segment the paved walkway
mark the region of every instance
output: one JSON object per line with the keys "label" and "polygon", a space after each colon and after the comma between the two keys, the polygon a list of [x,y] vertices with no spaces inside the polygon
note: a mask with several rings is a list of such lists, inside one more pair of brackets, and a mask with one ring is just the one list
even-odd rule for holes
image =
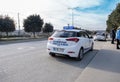
{"label": "paved walkway", "polygon": [[110,42],[106,42],[102,47],[102,48],[97,54],[95,57],[85,69],[75,82],[120,82],[120,50],[116,50],[116,45],[114,44],[110,44]]}

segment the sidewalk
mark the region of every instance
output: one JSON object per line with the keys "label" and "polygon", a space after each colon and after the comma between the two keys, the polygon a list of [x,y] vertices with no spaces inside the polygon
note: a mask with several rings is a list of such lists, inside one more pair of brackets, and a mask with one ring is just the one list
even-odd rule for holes
{"label": "sidewalk", "polygon": [[97,53],[95,57],[85,69],[75,82],[120,82],[120,50],[116,50],[116,45],[114,44],[110,44],[110,42],[106,42],[104,46],[103,44],[103,48]]}
{"label": "sidewalk", "polygon": [[6,40],[1,41],[0,39],[0,46],[1,44],[5,44],[18,43],[24,42],[37,41],[46,40],[48,38],[46,37],[42,37],[40,38],[30,38],[26,39],[28,38],[24,39],[19,39],[7,40]]}

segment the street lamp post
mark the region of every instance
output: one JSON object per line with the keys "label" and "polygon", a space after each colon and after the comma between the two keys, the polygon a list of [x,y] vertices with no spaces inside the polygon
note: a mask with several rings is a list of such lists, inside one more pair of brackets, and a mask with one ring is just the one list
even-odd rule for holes
{"label": "street lamp post", "polygon": [[73,8],[67,8],[71,10],[72,10],[72,16],[71,14],[72,18],[72,26],[74,26],[74,17]]}

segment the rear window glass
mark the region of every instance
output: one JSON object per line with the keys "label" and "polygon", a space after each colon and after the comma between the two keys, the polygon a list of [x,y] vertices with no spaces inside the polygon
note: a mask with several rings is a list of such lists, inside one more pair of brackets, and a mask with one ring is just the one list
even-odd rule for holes
{"label": "rear window glass", "polygon": [[72,37],[76,37],[76,32],[70,31],[56,31],[53,35],[53,37],[65,37],[63,38]]}
{"label": "rear window glass", "polygon": [[99,33],[95,34],[98,35],[105,36],[105,33]]}

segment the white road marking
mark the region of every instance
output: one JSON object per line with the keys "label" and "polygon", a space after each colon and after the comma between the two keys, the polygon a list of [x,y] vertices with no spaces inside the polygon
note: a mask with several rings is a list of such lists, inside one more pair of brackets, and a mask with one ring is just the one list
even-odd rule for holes
{"label": "white road marking", "polygon": [[30,47],[30,49],[35,49],[35,47]]}
{"label": "white road marking", "polygon": [[20,47],[16,49],[21,50],[24,48]]}
{"label": "white road marking", "polygon": [[19,50],[28,49],[35,49],[35,47],[18,47],[17,49]]}

